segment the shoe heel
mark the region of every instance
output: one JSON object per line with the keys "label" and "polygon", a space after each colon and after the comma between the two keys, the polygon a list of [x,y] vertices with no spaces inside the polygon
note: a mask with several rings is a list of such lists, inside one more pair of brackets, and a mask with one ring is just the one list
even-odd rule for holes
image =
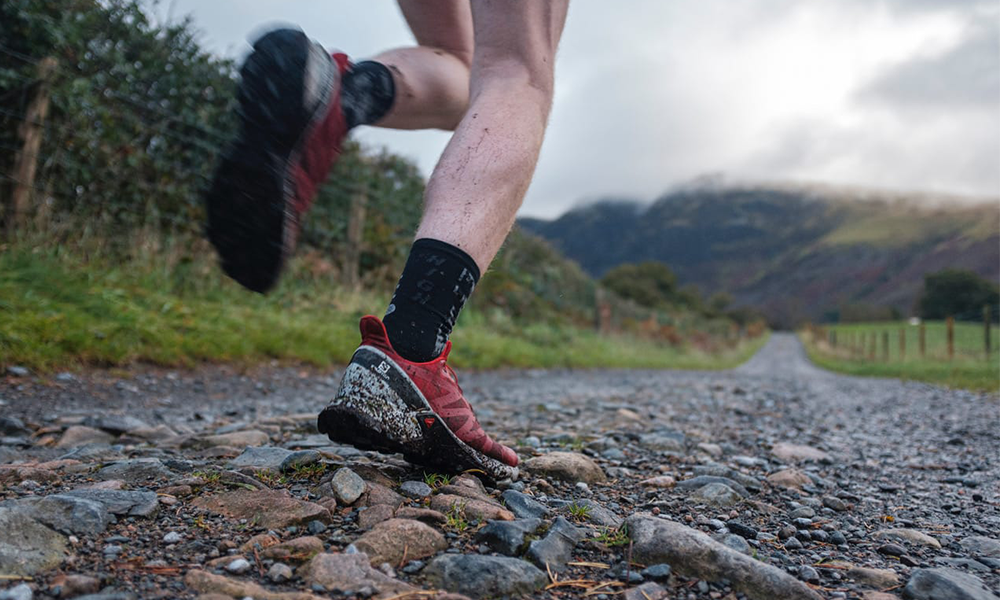
{"label": "shoe heel", "polygon": [[347,443],[359,437],[369,440],[384,440],[384,445],[401,452],[402,446],[420,439],[422,434],[414,414],[382,375],[372,366],[352,361],[346,370],[338,392],[331,404],[320,414],[318,421],[319,432],[328,434],[335,441]]}

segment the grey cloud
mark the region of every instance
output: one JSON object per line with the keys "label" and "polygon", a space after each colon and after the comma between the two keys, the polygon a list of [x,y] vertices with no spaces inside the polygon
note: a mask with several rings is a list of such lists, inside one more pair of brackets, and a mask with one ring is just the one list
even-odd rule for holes
{"label": "grey cloud", "polygon": [[977,22],[963,41],[951,49],[937,56],[916,58],[893,67],[862,89],[859,95],[859,99],[901,104],[906,107],[929,108],[944,106],[964,107],[978,106],[996,110],[1000,101],[1000,22],[992,19]]}

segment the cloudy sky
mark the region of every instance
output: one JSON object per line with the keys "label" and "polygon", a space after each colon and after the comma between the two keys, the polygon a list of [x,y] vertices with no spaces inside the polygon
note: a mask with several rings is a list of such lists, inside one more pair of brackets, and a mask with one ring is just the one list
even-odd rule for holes
{"label": "cloudy sky", "polygon": [[[557,61],[557,94],[541,161],[521,214],[552,217],[579,203],[604,197],[651,199],[672,187],[708,173],[722,173],[730,180],[815,182],[993,197],[1000,196],[1000,0],[632,0],[622,3],[599,0],[574,0]],[[309,35],[358,59],[414,42],[394,3],[387,0],[176,0],[158,5],[161,17],[191,15],[208,49],[236,58],[248,51],[247,36],[266,23],[298,23]],[[365,142],[411,157],[429,174],[449,136],[442,132],[398,132],[364,128],[356,134]]]}

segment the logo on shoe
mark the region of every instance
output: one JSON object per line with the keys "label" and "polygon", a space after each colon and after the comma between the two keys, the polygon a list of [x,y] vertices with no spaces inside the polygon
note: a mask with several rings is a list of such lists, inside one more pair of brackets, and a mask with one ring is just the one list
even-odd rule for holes
{"label": "logo on shoe", "polygon": [[390,370],[389,364],[384,360],[379,363],[380,364],[375,367],[375,371],[383,377],[388,379],[388,374]]}

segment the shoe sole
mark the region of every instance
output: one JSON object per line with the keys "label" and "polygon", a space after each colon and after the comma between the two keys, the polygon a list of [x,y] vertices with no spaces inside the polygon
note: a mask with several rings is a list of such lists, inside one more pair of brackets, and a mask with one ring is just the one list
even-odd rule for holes
{"label": "shoe sole", "polygon": [[318,430],[336,442],[351,445],[360,449],[389,453],[400,453],[410,462],[449,472],[471,472],[491,482],[517,478],[518,470],[474,449],[457,438],[432,409],[424,396],[400,367],[377,348],[363,345],[355,354],[346,371],[336,398],[317,418]]}
{"label": "shoe sole", "polygon": [[207,235],[219,253],[221,266],[228,275],[250,290],[263,293],[275,285],[285,262],[293,249],[299,219],[293,208],[295,181],[291,174],[300,154],[300,147],[312,129],[326,113],[330,100],[329,92],[340,74],[329,54],[298,30],[279,29],[268,33],[254,43],[252,53],[241,68],[241,81],[237,92],[239,135],[225,150],[205,199],[208,219]]}

